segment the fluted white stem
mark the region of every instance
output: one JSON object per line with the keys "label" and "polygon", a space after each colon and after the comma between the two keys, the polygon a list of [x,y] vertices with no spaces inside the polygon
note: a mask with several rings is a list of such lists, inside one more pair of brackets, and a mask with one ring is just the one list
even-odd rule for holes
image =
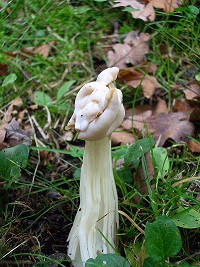
{"label": "fluted white stem", "polygon": [[73,265],[77,267],[82,267],[87,259],[96,257],[98,251],[102,253],[114,253],[115,242],[116,238],[116,231],[118,227],[118,200],[112,168],[111,149],[111,142],[107,136],[104,139],[96,141],[86,141],[85,150],[81,172],[80,187],[80,205],[72,228],[68,238],[69,242],[69,246],[68,253],[69,257],[78,262],[73,262]]}

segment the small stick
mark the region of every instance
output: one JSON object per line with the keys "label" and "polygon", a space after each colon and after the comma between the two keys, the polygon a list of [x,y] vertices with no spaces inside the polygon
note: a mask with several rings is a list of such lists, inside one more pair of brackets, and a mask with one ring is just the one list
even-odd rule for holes
{"label": "small stick", "polygon": [[118,209],[118,213],[126,217],[142,234],[144,234],[144,230],[143,230],[135,223],[133,219],[131,219],[131,217],[124,212],[119,210]]}

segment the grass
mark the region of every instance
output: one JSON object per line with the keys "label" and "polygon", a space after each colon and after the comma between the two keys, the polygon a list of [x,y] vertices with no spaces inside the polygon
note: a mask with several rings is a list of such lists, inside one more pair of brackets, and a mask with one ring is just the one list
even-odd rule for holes
{"label": "grass", "polygon": [[[157,10],[155,21],[149,22],[133,19],[130,13],[122,11],[122,8],[113,8],[108,1],[56,1],[48,0],[36,1],[20,0],[1,3],[0,58],[2,75],[0,85],[10,73],[15,73],[17,77],[15,82],[0,88],[1,120],[10,102],[18,96],[22,98],[23,103],[14,116],[18,116],[20,111],[27,109],[28,113],[24,116],[22,126],[33,124],[36,130],[26,169],[22,171],[21,179],[7,190],[0,189],[1,196],[0,231],[0,256],[2,264],[6,266],[34,263],[34,266],[48,266],[50,261],[67,267],[66,240],[79,203],[79,182],[82,153],[83,142],[75,138],[69,142],[63,140],[64,128],[73,110],[75,95],[83,84],[96,78],[97,74],[106,67],[106,55],[112,44],[114,23],[118,23],[120,43],[131,29],[151,33],[150,52],[147,56],[148,61],[157,65],[156,75],[162,86],[162,97],[166,100],[168,107],[172,107],[173,101],[185,96],[181,90],[170,90],[174,86],[195,78],[199,71],[199,36],[200,32],[199,21],[195,14],[195,7],[198,7],[198,1],[190,1],[170,15]],[[177,180],[189,177],[199,177],[199,156],[190,152],[184,143],[168,144],[166,149],[169,160],[169,169],[167,175],[156,180],[154,176],[149,183],[149,171],[144,154],[140,159],[136,169],[130,157],[130,164],[120,170],[114,170],[119,197],[119,208],[128,216],[120,215],[119,243],[119,253],[128,259],[132,266],[141,266],[146,255],[143,249],[144,237],[132,223],[130,217],[144,231],[147,222],[155,221],[159,215],[173,216],[178,207],[192,207],[199,211],[198,190],[192,187],[191,181],[184,181],[174,187]],[[179,254],[171,258],[167,266],[197,266],[199,257],[198,239],[199,229],[181,229],[183,244]],[[120,85],[123,91],[125,107],[134,109],[136,104],[143,104],[148,102],[142,95],[140,87],[134,92],[128,85]],[[47,57],[28,53],[27,49],[43,46],[51,44],[51,51]],[[141,186],[147,185],[147,192],[143,195],[132,178],[136,175],[141,175],[141,169],[144,173],[144,182]],[[130,147],[124,146],[113,149],[113,157],[123,158]],[[62,97],[58,98],[57,93],[64,84],[70,81],[74,81]],[[37,101],[49,101],[48,105],[41,104],[35,109],[31,107]],[[41,92],[39,100],[36,99],[37,92]],[[140,202],[133,201],[138,194]],[[39,153],[35,146],[43,147]],[[152,184],[156,185],[155,190],[150,189]],[[153,167],[157,172],[157,167],[153,161]],[[34,124],[34,118],[38,124]]]}

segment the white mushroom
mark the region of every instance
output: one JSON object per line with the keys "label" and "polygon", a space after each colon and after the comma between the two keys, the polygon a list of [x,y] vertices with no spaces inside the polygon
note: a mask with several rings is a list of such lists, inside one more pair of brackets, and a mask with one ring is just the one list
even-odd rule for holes
{"label": "white mushroom", "polygon": [[111,146],[111,142],[109,138],[112,132],[121,124],[125,114],[122,102],[122,92],[114,86],[113,81],[116,80],[119,69],[116,67],[106,69],[99,74],[97,81],[86,84],[81,88],[76,97],[75,104],[75,110],[66,128],[67,129],[74,127],[79,133],[78,138],[86,140],[85,149],[81,171],[80,186],[80,205],[68,238],[69,243],[68,254],[72,261],[73,266],[78,267],[85,266],[85,262],[90,258],[96,258],[98,252],[106,254],[115,252],[116,233],[118,226],[118,198],[112,169]]}

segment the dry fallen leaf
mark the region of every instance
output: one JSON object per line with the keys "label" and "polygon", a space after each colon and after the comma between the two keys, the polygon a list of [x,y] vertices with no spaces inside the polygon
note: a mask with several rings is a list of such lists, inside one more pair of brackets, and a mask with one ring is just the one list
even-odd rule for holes
{"label": "dry fallen leaf", "polygon": [[196,81],[194,81],[194,82],[189,85],[188,85],[186,90],[184,90],[185,95],[187,100],[191,100],[198,99],[200,100],[200,83]]}
{"label": "dry fallen leaf", "polygon": [[132,133],[130,133],[123,131],[115,131],[117,132],[113,132],[111,136],[111,140],[113,145],[122,145],[133,144],[135,142],[135,138],[134,138]]}
{"label": "dry fallen leaf", "polygon": [[132,120],[132,116],[130,116],[126,118],[125,119],[122,124],[122,126],[125,130],[129,130],[133,128],[139,131],[141,131],[144,127],[145,122],[147,119],[147,118],[151,117],[152,113],[152,111],[150,110],[146,110],[148,111],[145,111],[137,115],[134,115]]}
{"label": "dry fallen leaf", "polygon": [[127,130],[131,130],[132,128],[136,130],[141,131],[144,127],[147,119],[154,115],[168,112],[168,110],[167,105],[165,101],[158,97],[157,96],[156,102],[151,104],[152,105],[148,104],[137,106],[133,109],[135,110],[129,109],[127,109],[126,112],[125,118],[122,124],[123,129]]}
{"label": "dry fallen leaf", "polygon": [[1,145],[4,141],[6,135],[6,131],[5,128],[6,124],[2,124],[1,126],[0,124],[0,143]]}
{"label": "dry fallen leaf", "polygon": [[170,112],[168,113],[162,113],[158,115],[153,115],[146,120],[147,129],[152,133],[156,141],[160,140],[159,141],[159,146],[163,146],[165,142],[169,139],[170,139],[176,142],[185,141],[187,141],[189,137],[193,135],[195,130],[195,128],[194,124],[189,121],[188,118],[188,114],[183,112]]}
{"label": "dry fallen leaf", "polygon": [[199,101],[195,98],[194,100],[178,99],[175,100],[173,104],[173,110],[177,111],[181,111],[186,112],[189,114],[189,121],[192,122],[200,122],[200,106]]}
{"label": "dry fallen leaf", "polygon": [[162,98],[157,97],[157,103],[154,109],[153,108],[153,112],[154,116],[156,114],[167,113],[169,111],[166,103],[165,100],[161,99]]}
{"label": "dry fallen leaf", "polygon": [[178,8],[179,7],[178,4],[178,0],[149,0],[149,1],[152,5],[153,7],[163,9],[166,13],[173,12],[174,10],[174,8]]}
{"label": "dry fallen leaf", "polygon": [[4,141],[10,145],[8,146],[14,146],[20,144],[24,144],[30,146],[31,144],[31,140],[27,133],[28,132],[26,132],[20,128],[19,124],[15,119],[11,119],[13,120],[8,124],[5,127],[6,134],[5,139]]}
{"label": "dry fallen leaf", "polygon": [[35,50],[33,50],[35,54],[39,54],[45,57],[48,57],[52,48],[52,47],[55,43],[55,41],[52,41],[48,44],[43,44],[35,48],[33,49]]}
{"label": "dry fallen leaf", "polygon": [[127,68],[127,64],[138,64],[144,61],[145,57],[145,56],[149,51],[148,43],[149,37],[149,35],[145,33],[140,33],[140,34],[136,31],[131,31],[124,40],[124,44],[114,44],[112,48],[113,48],[113,50],[108,52],[107,59],[108,57],[108,66],[114,66],[114,65],[120,68],[121,69]]}
{"label": "dry fallen leaf", "polygon": [[20,97],[16,97],[18,98],[14,99],[9,107],[6,112],[3,119],[3,123],[8,123],[12,118],[12,114],[16,107],[21,107],[23,104],[23,102],[21,98]]}
{"label": "dry fallen leaf", "polygon": [[32,57],[37,54],[41,55],[45,57],[48,57],[54,44],[55,44],[55,40],[54,40],[49,43],[42,44],[36,47],[32,46],[29,47],[25,47],[21,48],[20,52],[16,51],[11,52],[7,52],[6,54],[12,57],[16,57],[17,56],[21,58],[26,58],[27,54],[30,57]]}
{"label": "dry fallen leaf", "polygon": [[133,69],[135,68],[128,68],[124,69],[120,69],[118,77],[119,75],[118,81],[120,81],[133,87],[133,88],[137,88],[140,84],[141,85],[143,93],[146,98],[151,98],[153,95],[156,89],[161,87],[161,86],[157,80],[156,77],[147,74],[145,75],[141,72],[138,70]]}
{"label": "dry fallen leaf", "polygon": [[156,78],[147,74],[146,76],[140,77],[140,79],[127,82],[127,84],[128,84],[134,88],[136,88],[141,84],[142,89],[143,93],[146,98],[151,98],[153,95],[156,89],[156,88],[160,88],[161,86],[158,82]]}
{"label": "dry fallen leaf", "polygon": [[116,0],[113,2],[117,3],[113,6],[115,7],[119,7],[121,6],[126,7],[130,7],[134,10],[130,12],[133,18],[138,18],[143,20],[144,21],[151,20],[149,21],[154,21],[155,19],[155,12],[153,7],[151,3],[147,3],[146,5],[140,1],[140,2],[136,0]]}
{"label": "dry fallen leaf", "polygon": [[187,144],[188,149],[194,153],[195,152],[196,153],[200,153],[200,142],[198,142],[194,140],[190,139]]}
{"label": "dry fallen leaf", "polygon": [[173,110],[176,111],[181,111],[185,112],[188,111],[192,111],[193,109],[190,105],[188,101],[185,99],[175,99],[173,102]]}

